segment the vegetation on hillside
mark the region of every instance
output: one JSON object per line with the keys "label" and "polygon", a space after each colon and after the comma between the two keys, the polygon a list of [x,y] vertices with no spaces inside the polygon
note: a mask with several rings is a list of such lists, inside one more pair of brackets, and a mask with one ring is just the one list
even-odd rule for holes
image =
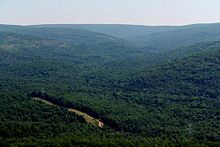
{"label": "vegetation on hillside", "polygon": [[[0,26],[0,72],[0,146],[12,145],[16,146],[23,145],[44,146],[48,145],[61,146],[79,145],[84,146],[156,146],[220,146],[220,41],[203,42],[187,47],[180,47],[159,53],[147,51],[119,38],[80,29],[56,28],[37,28],[13,26],[4,27]],[[103,121],[105,125],[103,129],[87,124],[84,118],[69,112],[65,108],[74,108]],[[49,101],[62,107],[55,107],[32,100],[32,97],[38,97]],[[188,46],[183,41],[182,46]]]}

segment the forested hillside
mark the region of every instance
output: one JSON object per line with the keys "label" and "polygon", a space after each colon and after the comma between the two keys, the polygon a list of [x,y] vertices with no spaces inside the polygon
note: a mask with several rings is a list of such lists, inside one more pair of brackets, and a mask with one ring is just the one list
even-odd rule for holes
{"label": "forested hillside", "polygon": [[152,26],[118,25],[46,25],[32,26],[38,28],[54,28],[58,27],[71,28],[79,28],[89,30],[96,32],[102,33],[121,38],[127,40],[132,43],[145,50],[149,50],[159,52],[166,50],[170,50],[174,49],[178,47],[184,47],[205,41],[218,41],[220,38],[220,23],[215,23],[213,24],[200,24],[181,26]]}
{"label": "forested hillside", "polygon": [[[149,45],[146,49],[125,38],[133,34],[125,34],[126,37],[117,35],[117,31],[110,33],[106,32],[111,25],[102,26],[96,25],[77,26],[72,25],[44,26],[0,26],[0,95],[1,99],[0,116],[0,146],[44,146],[48,145],[57,146],[153,146],[220,146],[220,44],[217,30],[218,24],[214,25],[198,25],[179,27],[161,27],[149,28],[145,35],[150,38],[153,33],[161,44],[155,42],[159,47],[160,52],[152,52],[155,48]],[[84,118],[76,114],[68,112],[67,108],[73,108],[102,121],[105,125],[102,129],[87,123]],[[189,39],[189,29],[193,29],[197,32],[201,32],[200,27],[209,27],[213,29],[207,29],[209,36],[205,33],[206,39],[200,35],[191,36],[195,41]],[[34,101],[32,97],[37,97],[53,103],[60,107],[55,107],[38,101]],[[131,28],[135,30],[136,26],[115,26],[126,32]],[[180,40],[171,36],[181,34]],[[171,40],[175,41],[167,46],[162,43],[167,43]],[[143,32],[145,27],[139,27],[139,32]],[[167,33],[172,33],[170,37],[165,37]],[[190,40],[189,42],[181,39]]]}

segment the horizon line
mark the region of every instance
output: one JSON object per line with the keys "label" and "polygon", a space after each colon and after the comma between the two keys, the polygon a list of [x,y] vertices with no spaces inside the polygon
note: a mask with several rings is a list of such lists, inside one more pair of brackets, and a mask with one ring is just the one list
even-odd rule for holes
{"label": "horizon line", "polygon": [[32,26],[49,25],[123,25],[138,26],[155,27],[160,27],[158,26],[165,27],[176,27],[195,25],[201,25],[212,24],[216,24],[220,23],[220,21],[215,21],[217,22],[201,22],[195,23],[179,24],[166,24],[156,25],[140,24],[124,23],[39,23],[27,24],[23,24],[7,23],[0,23],[0,25],[4,25],[17,26]]}

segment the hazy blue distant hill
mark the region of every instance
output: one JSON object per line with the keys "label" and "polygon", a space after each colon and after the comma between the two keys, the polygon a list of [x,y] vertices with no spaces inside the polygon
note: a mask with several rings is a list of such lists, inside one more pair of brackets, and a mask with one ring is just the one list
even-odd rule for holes
{"label": "hazy blue distant hill", "polygon": [[155,50],[159,50],[162,51],[167,50],[171,50],[178,47],[191,45],[193,44],[202,42],[207,41],[218,41],[220,38],[220,24],[209,24],[204,25],[193,25],[180,27],[179,29],[170,31],[166,31],[157,33],[152,33],[148,35],[141,35],[138,37],[133,38],[133,41],[138,45],[144,46],[148,48],[151,48]]}
{"label": "hazy blue distant hill", "polygon": [[21,28],[23,26],[17,25],[12,25],[0,24],[0,31],[7,31]]}
{"label": "hazy blue distant hill", "polygon": [[[25,33],[29,35],[35,35],[43,37],[53,37],[51,38],[57,37],[58,39],[63,39],[67,40],[70,39],[74,40],[73,33],[77,33],[77,34],[85,39],[88,36],[83,36],[88,29],[88,33],[99,33],[93,36],[100,40],[102,35],[106,34],[105,39],[108,35],[108,39],[118,39],[120,38],[129,42],[141,49],[146,51],[150,51],[159,52],[167,50],[172,50],[176,48],[181,47],[187,46],[206,41],[218,41],[220,38],[220,26],[219,22],[214,24],[196,24],[184,26],[152,26],[130,25],[125,25],[103,24],[71,24],[37,25],[24,27],[14,26],[10,26],[0,25],[0,31],[9,30],[13,32]],[[62,33],[66,35],[63,35],[59,38],[59,34],[63,34]],[[88,41],[93,40],[90,37]],[[46,30],[46,34],[42,33]],[[80,40],[76,40],[76,42],[80,42]],[[73,35],[71,38],[67,38],[71,36]]]}
{"label": "hazy blue distant hill", "polygon": [[100,42],[114,41],[119,39],[118,38],[99,33],[93,32],[86,30],[80,29],[62,28],[37,28],[18,26],[0,26],[0,31],[5,32],[17,33],[18,34],[44,38],[60,40],[61,41],[70,42],[77,45],[83,43],[83,44],[88,43],[92,43],[96,44]]}
{"label": "hazy blue distant hill", "polygon": [[53,28],[74,28],[90,30],[96,32],[102,33],[117,37],[125,39],[129,39],[140,35],[147,35],[153,33],[160,32],[164,31],[177,29],[179,27],[161,26],[152,26],[134,25],[129,25],[111,24],[54,24],[51,25],[40,25],[30,26],[33,27],[38,27],[42,28],[46,27]]}
{"label": "hazy blue distant hill", "polygon": [[34,27],[50,27],[73,28],[84,29],[97,32],[106,34],[124,39],[146,50],[162,51],[166,50],[170,50],[178,47],[191,45],[197,43],[205,41],[217,41],[220,37],[220,26],[219,22],[214,24],[196,24],[184,26],[151,26],[129,25],[116,25],[106,24],[108,25],[102,24],[78,24],[56,25],[45,25],[31,26]]}

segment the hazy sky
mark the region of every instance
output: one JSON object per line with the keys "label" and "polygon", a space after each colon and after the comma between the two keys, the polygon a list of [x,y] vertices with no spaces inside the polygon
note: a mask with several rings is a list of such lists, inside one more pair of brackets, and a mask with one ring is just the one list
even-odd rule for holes
{"label": "hazy sky", "polygon": [[197,23],[214,22],[220,22],[220,0],[0,0],[0,24],[24,24],[22,25],[30,24],[67,23],[90,23],[131,24],[158,25],[176,25]]}

